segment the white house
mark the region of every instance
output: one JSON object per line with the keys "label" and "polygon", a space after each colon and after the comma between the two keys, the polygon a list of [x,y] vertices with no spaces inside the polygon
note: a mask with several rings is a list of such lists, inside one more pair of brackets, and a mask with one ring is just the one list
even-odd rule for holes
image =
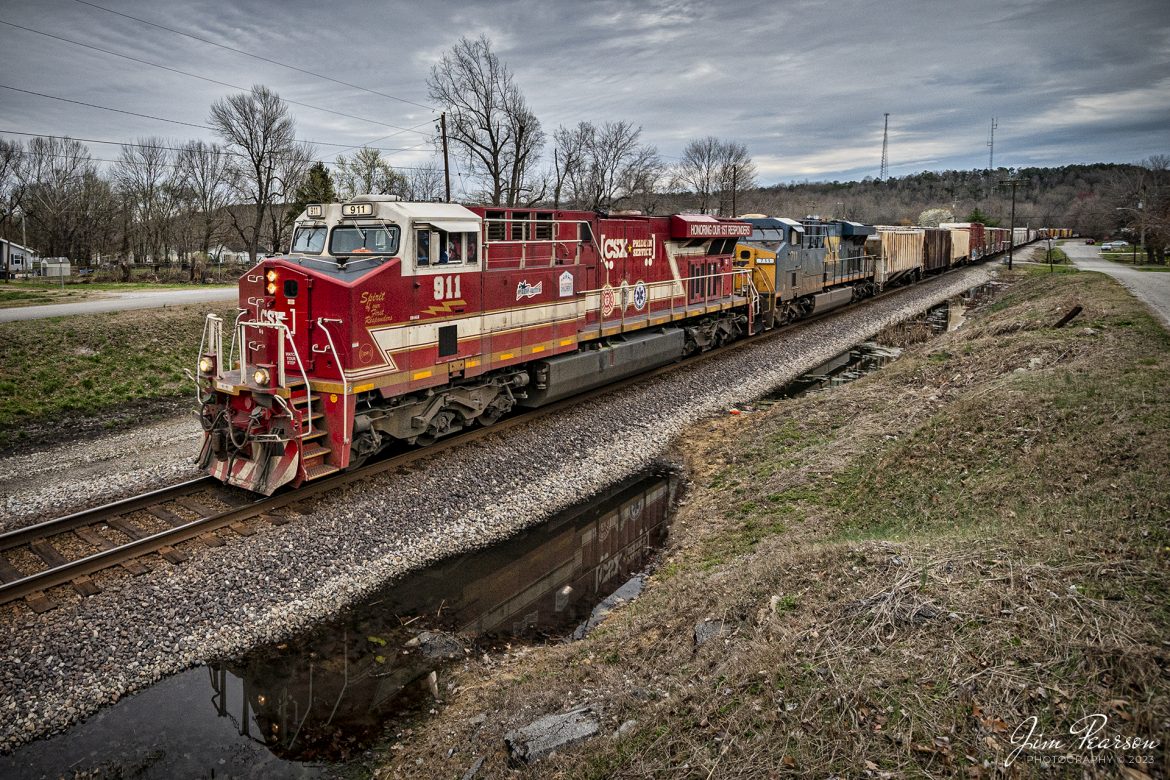
{"label": "white house", "polygon": [[0,276],[2,276],[7,268],[12,275],[25,275],[33,273],[35,264],[38,259],[35,251],[5,239],[0,238]]}

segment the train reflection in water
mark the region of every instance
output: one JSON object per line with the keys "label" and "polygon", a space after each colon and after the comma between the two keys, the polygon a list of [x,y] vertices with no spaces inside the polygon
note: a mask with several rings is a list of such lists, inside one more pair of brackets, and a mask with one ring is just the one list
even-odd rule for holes
{"label": "train reflection in water", "polygon": [[241,734],[263,742],[278,758],[295,761],[346,760],[370,743],[396,716],[432,702],[432,672],[470,652],[488,650],[496,641],[566,636],[606,597],[647,565],[650,556],[664,541],[677,484],[673,475],[657,472],[641,474],[589,502],[493,548],[442,561],[385,589],[332,624],[319,628],[297,642],[267,648],[235,661],[210,667],[216,712],[239,723]]}

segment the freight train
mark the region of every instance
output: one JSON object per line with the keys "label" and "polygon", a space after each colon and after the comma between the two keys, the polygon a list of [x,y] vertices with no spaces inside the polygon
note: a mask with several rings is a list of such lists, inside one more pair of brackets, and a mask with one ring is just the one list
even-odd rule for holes
{"label": "freight train", "polygon": [[392,443],[425,444],[470,426],[489,426],[516,407],[537,407],[650,370],[756,332],[871,296],[883,288],[1000,251],[979,224],[947,226],[952,241],[943,254],[925,262],[921,229],[872,227],[844,220],[737,219],[688,214],[653,216],[545,209],[402,202],[390,196],[360,196],[345,203],[311,204],[296,220],[289,253],[262,260],[239,280],[239,314],[230,324],[227,348],[222,318],[207,315],[195,378],[204,434],[199,466],[222,481],[264,494],[355,467]]}

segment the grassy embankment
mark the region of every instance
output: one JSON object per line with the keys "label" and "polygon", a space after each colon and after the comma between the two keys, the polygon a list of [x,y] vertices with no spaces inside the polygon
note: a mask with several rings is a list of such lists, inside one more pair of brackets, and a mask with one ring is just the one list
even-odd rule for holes
{"label": "grassy embankment", "polygon": [[1100,258],[1131,267],[1135,267],[1140,271],[1165,272],[1170,271],[1170,266],[1158,264],[1151,264],[1146,261],[1146,253],[1142,247],[1137,247],[1136,253],[1133,246],[1113,251],[1100,251]]}
{"label": "grassy embankment", "polygon": [[1033,262],[1057,265],[1065,265],[1069,264],[1069,259],[1066,253],[1058,246],[1054,244],[1049,254],[1046,242],[1040,242],[1032,246],[1032,251],[1029,259]]}
{"label": "grassy embankment", "polygon": [[[959,330],[908,350],[900,360],[849,386],[780,403],[761,413],[717,420],[695,428],[682,453],[695,483],[676,520],[667,559],[642,597],[614,614],[586,641],[471,662],[443,684],[448,702],[379,757],[378,777],[459,777],[477,755],[487,756],[481,776],[505,773],[504,732],[585,701],[602,709],[602,735],[518,773],[530,777],[816,777],[994,776],[1013,750],[1012,733],[1035,716],[1038,735],[1071,743],[1069,725],[1091,712],[1109,717],[1103,736],[1130,735],[1162,741],[1155,750],[1105,750],[1095,754],[1100,763],[1057,765],[1056,776],[1118,776],[1123,756],[1154,755],[1154,777],[1167,774],[1168,671],[1170,615],[1170,338],[1132,297],[1103,275],[1017,271],[1014,286]],[[692,628],[706,618],[725,621],[726,634],[696,648]],[[1041,774],[1031,751],[1002,773],[1008,777]],[[1066,329],[1050,327],[1076,303],[1085,311]],[[626,721],[637,721],[618,739],[608,735]],[[1095,755],[1071,748],[1080,761]]]}
{"label": "grassy embankment", "polygon": [[71,434],[116,427],[174,409],[184,396],[190,396],[193,405],[193,388],[182,369],[195,367],[205,313],[213,310],[230,322],[236,310],[232,306],[218,303],[0,323],[0,449],[19,444],[68,438]]}

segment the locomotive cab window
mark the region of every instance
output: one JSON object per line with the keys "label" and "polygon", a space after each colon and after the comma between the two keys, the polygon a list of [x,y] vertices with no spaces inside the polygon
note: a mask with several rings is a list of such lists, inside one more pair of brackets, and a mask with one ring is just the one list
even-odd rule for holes
{"label": "locomotive cab window", "polygon": [[399,237],[399,230],[397,226],[373,225],[344,225],[333,228],[329,242],[330,255],[392,255],[398,251]]}
{"label": "locomotive cab window", "polygon": [[327,231],[326,226],[311,226],[309,227],[298,227],[295,231],[291,249],[291,253],[320,254],[324,248]]}
{"label": "locomotive cab window", "polygon": [[448,231],[433,227],[416,229],[416,265],[420,267],[436,265],[452,265],[473,264],[478,261],[477,244],[478,233],[471,231]]}

